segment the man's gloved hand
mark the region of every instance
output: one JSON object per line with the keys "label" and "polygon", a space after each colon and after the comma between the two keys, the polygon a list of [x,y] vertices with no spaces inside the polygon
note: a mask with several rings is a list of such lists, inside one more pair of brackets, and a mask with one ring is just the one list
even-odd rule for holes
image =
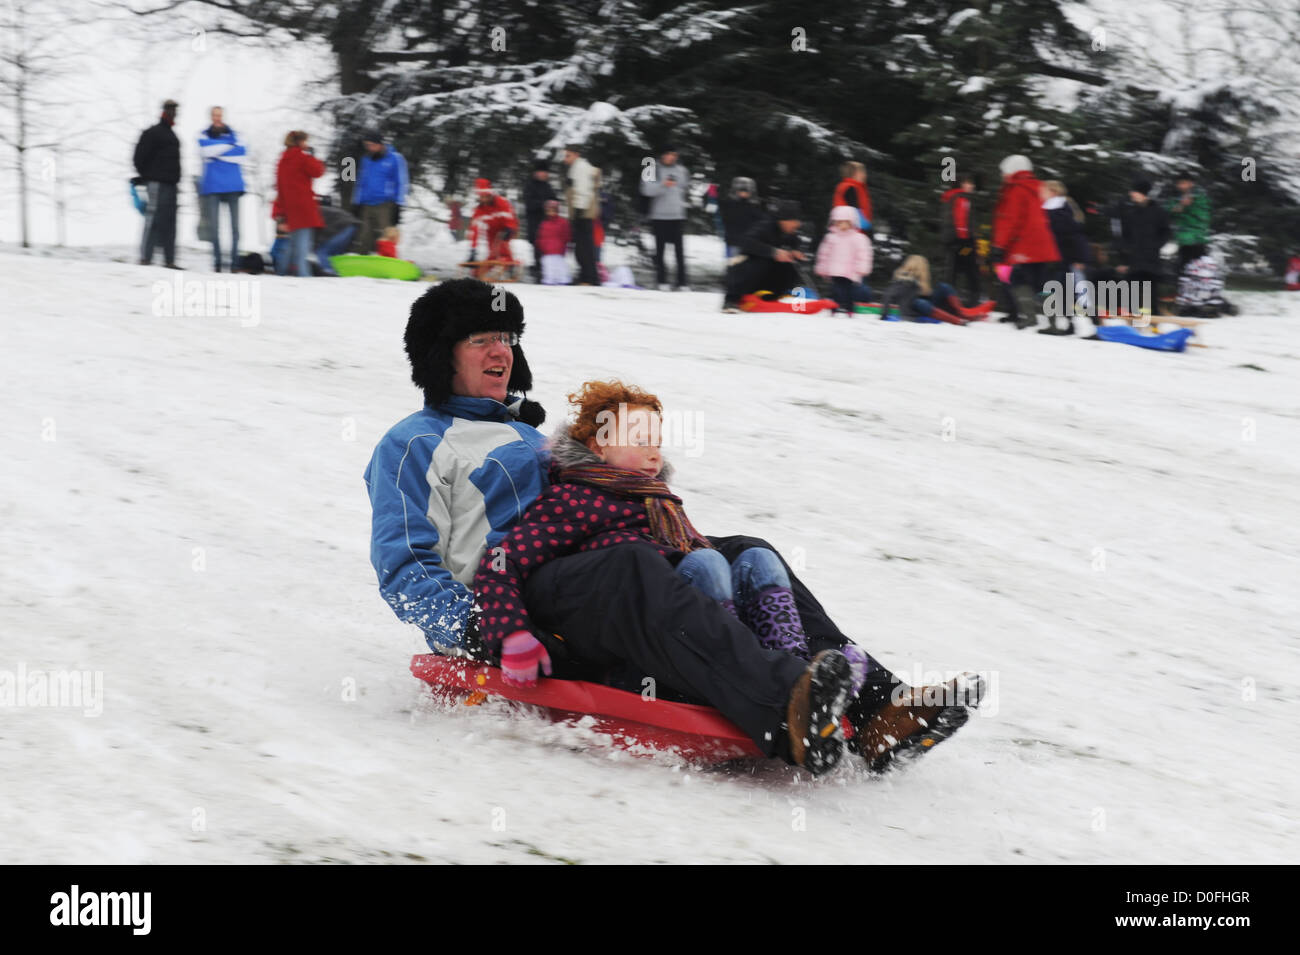
{"label": "man's gloved hand", "polygon": [[503,681],[508,685],[516,687],[532,687],[537,685],[539,666],[546,675],[550,676],[552,672],[551,660],[544,646],[531,633],[520,631],[506,637],[502,644],[501,657],[501,671]]}

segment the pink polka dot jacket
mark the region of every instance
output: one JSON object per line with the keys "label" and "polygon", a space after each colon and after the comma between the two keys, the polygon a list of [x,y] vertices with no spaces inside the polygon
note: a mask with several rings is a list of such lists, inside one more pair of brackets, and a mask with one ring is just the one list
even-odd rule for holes
{"label": "pink polka dot jacket", "polygon": [[[643,502],[585,484],[557,481],[560,470],[577,465],[599,463],[597,457],[562,431],[551,439],[551,484],[533,503],[497,546],[486,550],[473,581],[478,634],[494,660],[499,660],[502,641],[518,631],[530,632],[545,644],[551,645],[553,636],[538,629],[527,616],[522,594],[528,576],[549,561],[581,552],[596,550],[631,542],[650,543],[675,566],[685,553],[662,543],[651,536],[649,512]],[[666,464],[658,479],[666,481],[671,475],[671,466]]]}

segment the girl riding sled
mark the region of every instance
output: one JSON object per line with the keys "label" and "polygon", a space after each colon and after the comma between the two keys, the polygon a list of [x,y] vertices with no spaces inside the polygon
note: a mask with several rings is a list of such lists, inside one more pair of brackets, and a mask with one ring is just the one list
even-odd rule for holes
{"label": "girl riding sled", "polygon": [[[491,657],[499,660],[503,681],[514,686],[534,686],[540,672],[552,673],[548,642],[558,639],[530,621],[523,596],[529,576],[546,563],[576,553],[635,543],[649,543],[680,575],[718,601],[750,629],[764,648],[809,661],[809,649],[786,570],[772,550],[750,547],[730,562],[693,526],[666,481],[672,474],[660,451],[661,405],[657,396],[618,382],[592,381],[568,398],[577,410],[576,419],[551,440],[551,484],[496,547],[487,549],[474,580],[478,635]],[[871,662],[866,653],[850,643],[843,652],[823,651],[810,660],[808,699],[797,707],[808,714],[804,729],[792,735],[791,760],[817,774],[835,765],[840,758],[839,719],[860,689]],[[611,669],[618,672],[618,661],[610,660]]]}

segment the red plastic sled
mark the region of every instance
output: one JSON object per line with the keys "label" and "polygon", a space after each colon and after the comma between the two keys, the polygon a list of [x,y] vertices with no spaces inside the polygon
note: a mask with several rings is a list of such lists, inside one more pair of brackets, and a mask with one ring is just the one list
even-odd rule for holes
{"label": "red plastic sled", "polygon": [[764,758],[762,753],[749,737],[717,711],[708,706],[643,699],[642,695],[584,681],[544,678],[533,688],[516,688],[503,683],[499,668],[463,659],[430,654],[416,654],[411,661],[411,673],[448,697],[462,698],[465,705],[478,705],[491,696],[544,707],[554,720],[593,717],[596,730],[612,737],[616,746],[634,752],[642,751],[675,752],[692,761],[722,762],[740,758]]}
{"label": "red plastic sled", "polygon": [[755,295],[746,295],[741,297],[738,306],[742,312],[758,313],[815,314],[825,309],[834,309],[838,307],[835,300],[806,298],[792,301],[772,300],[765,300]]}

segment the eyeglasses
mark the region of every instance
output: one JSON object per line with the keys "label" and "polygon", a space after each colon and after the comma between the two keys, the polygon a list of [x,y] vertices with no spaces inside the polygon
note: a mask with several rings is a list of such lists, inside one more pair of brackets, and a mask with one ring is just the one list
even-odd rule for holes
{"label": "eyeglasses", "polygon": [[513,347],[519,343],[519,334],[503,331],[478,334],[470,336],[463,341],[471,347],[481,348],[498,343]]}

